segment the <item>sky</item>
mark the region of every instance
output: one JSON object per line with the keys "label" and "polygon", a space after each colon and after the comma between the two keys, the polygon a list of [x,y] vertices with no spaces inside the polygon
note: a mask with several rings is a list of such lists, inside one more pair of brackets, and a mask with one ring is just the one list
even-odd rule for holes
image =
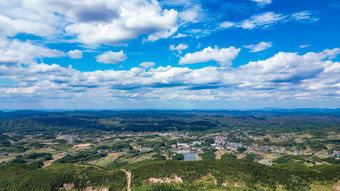
{"label": "sky", "polygon": [[237,109],[278,108],[340,108],[340,1],[334,0],[151,0],[0,0],[0,109]]}

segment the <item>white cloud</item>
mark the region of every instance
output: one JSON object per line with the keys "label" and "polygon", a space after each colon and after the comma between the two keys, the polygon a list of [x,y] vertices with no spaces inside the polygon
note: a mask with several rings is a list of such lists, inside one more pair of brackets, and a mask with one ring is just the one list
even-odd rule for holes
{"label": "white cloud", "polygon": [[35,45],[28,41],[24,42],[22,42],[18,40],[12,40],[6,39],[4,40],[0,39],[0,64],[19,64],[17,63],[27,64],[33,62],[35,59],[48,57],[49,58],[53,58],[63,56],[64,54],[63,52],[53,49],[49,49],[49,48],[37,45]]}
{"label": "white cloud", "polygon": [[340,54],[340,48],[335,48],[333,49],[327,49],[322,52],[317,54],[313,53],[308,53],[305,55],[310,55],[317,56],[321,59],[323,59],[327,58],[332,59],[336,57],[336,56]]}
{"label": "white cloud", "polygon": [[181,38],[189,36],[188,35],[180,33],[177,33],[176,35],[172,37],[173,39],[177,38]]}
{"label": "white cloud", "polygon": [[140,63],[139,65],[144,68],[147,69],[147,68],[151,68],[155,66],[155,63],[153,62],[142,62],[144,63]]}
{"label": "white cloud", "polygon": [[172,1],[166,0],[160,0],[160,2],[162,5],[171,6],[176,6],[180,7],[178,6],[185,7],[191,7],[195,5],[196,5],[196,4],[195,0],[170,0]]}
{"label": "white cloud", "polygon": [[119,52],[115,52],[109,51],[97,56],[97,58],[96,56],[97,62],[109,64],[116,64],[120,62],[124,61],[128,58],[127,57],[122,50]]}
{"label": "white cloud", "polygon": [[37,1],[31,0],[15,0],[11,1],[7,0],[2,0],[4,1],[0,1],[0,36],[5,37],[12,37],[20,33],[32,34],[37,36],[48,37],[50,38],[59,33],[62,32],[65,23],[61,16],[57,14],[52,10],[47,10],[48,8],[41,3],[48,1],[36,0]]}
{"label": "white cloud", "polygon": [[104,0],[92,1],[88,0],[80,1],[76,0],[62,1],[29,0],[25,1],[20,0],[14,1],[6,1],[0,1],[0,34],[6,36],[14,36],[19,33],[31,34],[50,38],[62,35],[69,35],[79,42],[87,44],[118,44],[128,40],[134,39],[141,35],[147,35],[147,40],[154,41],[163,38],[167,38],[174,34],[177,30],[177,11],[173,10],[162,9],[157,0]]}
{"label": "white cloud", "polygon": [[81,59],[83,56],[83,52],[77,49],[73,50],[72,50],[68,52],[68,55],[71,57],[69,58],[76,59]]}
{"label": "white cloud", "polygon": [[323,72],[326,67],[332,63],[328,61],[321,61],[324,59],[331,59],[340,53],[340,49],[327,49],[322,52],[318,53],[311,52],[303,55],[299,55],[296,53],[290,53],[280,52],[272,57],[262,61],[250,62],[246,65],[241,66],[237,69],[239,73],[247,79],[246,81],[250,84],[254,84],[258,83],[263,85],[263,82],[274,83],[294,83],[299,82],[305,79],[315,78],[318,75]]}
{"label": "white cloud", "polygon": [[192,23],[196,23],[200,21],[202,21],[201,20],[203,16],[203,9],[199,6],[197,5],[191,8],[186,9],[183,11],[179,13],[179,19],[184,23],[188,23],[188,22]]}
{"label": "white cloud", "polygon": [[259,15],[252,16],[250,19],[242,21],[238,27],[240,27],[244,29],[252,29],[256,27],[261,27],[259,26],[267,27],[280,21],[286,18],[282,15],[281,14],[277,14],[273,12],[267,12]]}
{"label": "white cloud", "polygon": [[302,21],[314,22],[319,20],[319,18],[316,18],[312,17],[312,12],[310,11],[301,11],[303,12],[298,12],[293,14],[290,16],[291,20]]}
{"label": "white cloud", "polygon": [[204,29],[198,29],[192,28],[194,29],[190,29],[186,30],[186,33],[190,36],[196,38],[196,39],[208,36],[209,35],[216,30]]}
{"label": "white cloud", "polygon": [[198,69],[191,69],[187,67],[175,67],[171,66],[146,69],[154,66],[152,62],[141,63],[142,68],[138,67],[119,71],[111,70],[83,72],[74,69],[70,66],[66,68],[56,64],[49,65],[45,64],[30,63],[26,66],[18,65],[0,65],[0,77],[13,81],[16,85],[0,86],[0,96],[2,101],[8,98],[25,98],[36,99],[38,103],[44,100],[55,101],[62,99],[64,103],[94,103],[101,102],[105,105],[112,103],[112,101],[125,103],[134,99],[141,101],[147,100],[165,102],[170,100],[187,101],[193,100],[200,101],[215,101],[219,100],[265,102],[272,101],[276,103],[299,99],[307,99],[311,101],[327,99],[339,99],[338,92],[340,92],[340,63],[331,60],[340,54],[340,48],[335,48],[316,53],[312,52],[304,54],[280,52],[265,60],[255,61],[235,68],[229,67],[206,67]]}
{"label": "white cloud", "polygon": [[201,51],[200,51],[193,53],[189,53],[182,57],[181,58],[179,62],[180,65],[189,64],[199,63],[203,62],[214,61],[218,62],[220,65],[225,66],[229,66],[231,65],[231,61],[236,58],[241,49],[233,47],[225,48],[221,48],[215,47],[214,49],[209,46],[210,47],[205,48]]}
{"label": "white cloud", "polygon": [[302,21],[309,22],[314,22],[320,20],[317,18],[313,18],[312,16],[312,12],[308,11],[304,11],[300,12],[288,15],[279,14],[272,12],[267,12],[256,15],[253,16],[248,19],[239,22],[235,22],[225,21],[221,23],[219,27],[223,29],[226,28],[230,28],[234,27],[239,28],[248,29],[250,30],[256,28],[266,28],[270,27],[270,26],[280,22],[304,22]]}
{"label": "white cloud", "polygon": [[169,50],[175,51],[176,49],[178,52],[178,54],[182,54],[182,50],[184,50],[188,48],[189,46],[186,44],[178,44],[177,46],[173,45],[170,45]]}
{"label": "white cloud", "polygon": [[[175,94],[177,95],[177,98],[179,98],[187,100],[192,100],[199,101],[197,100],[201,101],[203,100],[206,101],[211,101],[218,100],[218,98],[217,98],[213,95],[207,95],[197,94],[181,95]],[[176,97],[172,97],[175,98],[176,98]]]}
{"label": "white cloud", "polygon": [[259,52],[267,49],[271,47],[272,47],[272,42],[262,42],[264,41],[260,42],[259,44],[249,45],[245,45],[244,47],[252,50],[249,51],[251,52]]}
{"label": "white cloud", "polygon": [[71,24],[66,27],[66,31],[71,34],[75,34],[81,42],[89,44],[103,43],[104,44],[111,44],[123,42],[137,37],[142,34],[149,34],[147,40],[154,41],[163,38],[167,38],[172,35],[177,31],[177,11],[173,10],[162,10],[162,9],[157,1],[152,1],[142,0],[136,1],[130,0],[132,1],[119,1],[114,3],[109,1],[104,4],[107,10],[117,13],[114,18],[106,20],[105,22],[79,22]]}
{"label": "white cloud", "polygon": [[299,48],[306,48],[311,46],[311,44],[307,44],[303,45],[300,45]]}
{"label": "white cloud", "polygon": [[226,22],[222,22],[220,25],[221,28],[227,28],[234,27],[236,24],[232,22],[228,21],[224,21]]}
{"label": "white cloud", "polygon": [[153,33],[154,34],[150,34],[146,40],[149,41],[156,41],[162,38],[167,38],[171,36],[177,32],[178,28],[177,26],[175,27],[174,27],[168,30],[165,30]]}
{"label": "white cloud", "polygon": [[14,36],[19,33],[24,33],[31,34],[44,37],[49,36],[55,34],[56,30],[54,27],[49,25],[42,22],[34,21],[28,19],[24,19],[20,18],[21,19],[11,18],[0,14],[0,35],[6,37],[10,36],[10,37]]}
{"label": "white cloud", "polygon": [[272,0],[253,0],[251,1],[255,2],[260,6],[264,6],[272,3]]}

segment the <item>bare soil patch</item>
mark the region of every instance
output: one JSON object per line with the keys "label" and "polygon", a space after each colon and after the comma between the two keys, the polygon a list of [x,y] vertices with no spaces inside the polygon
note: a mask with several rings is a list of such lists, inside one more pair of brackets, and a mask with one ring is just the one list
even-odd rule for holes
{"label": "bare soil patch", "polygon": [[81,144],[73,145],[73,148],[82,148],[91,146],[91,144],[89,143],[85,143],[87,144]]}
{"label": "bare soil patch", "polygon": [[149,178],[149,182],[152,183],[183,183],[183,182],[182,178],[177,176],[176,174],[174,178]]}

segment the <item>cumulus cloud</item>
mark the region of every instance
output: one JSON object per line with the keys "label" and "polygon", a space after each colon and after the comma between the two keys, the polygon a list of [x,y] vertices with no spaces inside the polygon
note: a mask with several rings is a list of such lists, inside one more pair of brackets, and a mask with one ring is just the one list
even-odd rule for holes
{"label": "cumulus cloud", "polygon": [[259,52],[267,49],[271,47],[272,47],[272,42],[265,42],[263,41],[258,44],[250,45],[246,45],[243,47],[250,49],[250,52]]}
{"label": "cumulus cloud", "polygon": [[177,26],[175,27],[174,27],[168,30],[165,30],[153,33],[154,34],[150,34],[146,40],[149,41],[156,41],[162,38],[167,38],[171,36],[177,32],[178,28]]}
{"label": "cumulus cloud", "polygon": [[317,18],[312,17],[312,12],[308,11],[303,11],[301,12],[300,12],[288,15],[278,14],[274,12],[267,12],[256,15],[251,16],[250,18],[239,22],[235,22],[225,21],[221,23],[219,27],[223,29],[228,28],[233,28],[231,27],[246,29],[250,30],[256,28],[267,28],[271,26],[280,22],[314,22],[320,20]]}
{"label": "cumulus cloud", "polygon": [[139,65],[144,68],[147,69],[147,68],[151,68],[155,66],[155,63],[153,62],[142,62],[144,63],[140,63]]}
{"label": "cumulus cloud", "polygon": [[340,49],[336,48],[337,49],[327,49],[322,52],[318,53],[311,52],[303,55],[299,55],[296,53],[290,53],[280,52],[272,57],[262,61],[250,62],[246,65],[241,66],[237,69],[239,73],[244,73],[250,84],[265,82],[286,83],[294,83],[299,82],[306,79],[314,78],[318,75],[324,71],[325,67],[333,63],[329,61],[321,61],[327,59],[331,59],[340,53]]}
{"label": "cumulus cloud", "polygon": [[34,61],[35,59],[48,57],[49,58],[53,58],[57,57],[64,56],[64,53],[60,51],[54,49],[50,49],[46,47],[38,45],[35,45],[28,41],[24,42],[18,40],[0,39],[0,64],[14,64],[14,65],[19,63],[23,64],[27,64]]}
{"label": "cumulus cloud", "polygon": [[79,42],[87,44],[117,44],[132,39],[134,39],[143,34],[147,35],[147,40],[154,41],[163,38],[167,38],[173,35],[178,29],[177,23],[178,13],[173,9],[162,9],[157,0],[121,0],[113,1],[107,0],[91,1],[87,0],[81,1],[74,0],[66,1],[47,1],[43,0],[29,1],[5,1],[0,1],[0,34],[7,36],[14,36],[19,33],[33,34],[37,36],[49,37],[54,36],[59,34],[72,36]]}
{"label": "cumulus cloud", "polygon": [[188,48],[189,46],[186,44],[178,44],[177,46],[173,45],[170,45],[169,50],[175,51],[176,49],[178,52],[178,54],[182,54],[182,50],[184,50]]}
{"label": "cumulus cloud", "polygon": [[119,52],[115,52],[109,51],[97,56],[96,59],[97,62],[109,64],[116,64],[120,62],[124,61],[128,58],[127,57],[122,50]]}
{"label": "cumulus cloud", "polygon": [[17,0],[13,1],[5,0],[0,2],[0,36],[5,37],[12,37],[20,33],[32,34],[33,35],[45,37],[51,37],[58,33],[62,32],[62,29],[65,25],[65,23],[61,16],[57,14],[51,10],[47,10],[50,9],[42,4],[48,1],[30,1]]}
{"label": "cumulus cloud", "polygon": [[[258,100],[275,100],[306,99],[311,100],[340,99],[340,63],[332,60],[340,53],[338,48],[303,54],[288,52],[280,52],[269,58],[251,62],[235,67],[229,67],[240,52],[239,48],[202,47],[199,51],[182,55],[179,61],[179,65],[191,64],[212,61],[218,62],[222,67],[205,67],[197,69],[186,67],[163,66],[155,67],[155,62],[144,62],[128,70],[100,70],[84,72],[63,65],[42,63],[44,58],[53,58],[67,55],[74,59],[82,59],[82,50],[72,50],[67,53],[50,48],[40,42],[59,42],[58,40],[75,43],[79,42],[82,47],[108,47],[100,45],[121,45],[129,40],[141,37],[146,41],[154,41],[164,38],[203,37],[218,29],[228,28],[237,28],[250,30],[271,28],[275,24],[291,22],[314,22],[319,21],[311,10],[292,13],[281,13],[269,12],[253,15],[246,19],[222,22],[217,29],[211,29],[212,22],[198,23],[207,20],[201,6],[195,1],[178,0],[174,1],[162,1],[163,8],[156,0],[70,0],[66,1],[44,0],[0,0],[0,79],[5,79],[5,84],[0,85],[0,105],[7,104],[7,100],[12,99],[12,103],[22,100],[33,100],[42,105],[51,103],[55,106],[64,103],[67,108],[69,103],[102,103],[104,104],[121,101],[123,107],[130,100],[155,101],[183,100],[187,103],[193,101]],[[116,64],[127,59],[123,51],[98,53],[97,62],[109,64]],[[243,46],[253,52],[258,52],[271,47],[271,42],[261,42],[257,44]],[[187,49],[189,45],[176,43],[170,46],[170,50],[180,54]],[[262,6],[270,4],[272,0],[251,0]],[[17,37],[40,40],[35,41],[12,40]],[[179,11],[169,8],[174,5]],[[308,47],[301,44],[300,48]],[[191,25],[196,27],[185,28]]]}
{"label": "cumulus cloud", "polygon": [[[173,10],[162,9],[157,1],[148,1],[144,0],[136,1],[120,1],[113,3],[108,1],[104,4],[105,8],[112,12],[116,12],[118,14],[113,15],[113,18],[106,19],[102,22],[78,22],[71,24],[66,27],[66,31],[71,34],[75,34],[80,41],[84,43],[91,44],[101,43],[106,44],[118,43],[133,39],[142,34],[148,34],[147,40],[153,41],[171,36],[177,31],[177,11]],[[91,7],[87,8],[91,10]]]}
{"label": "cumulus cloud", "polygon": [[76,59],[81,59],[83,56],[83,52],[77,49],[73,50],[72,50],[68,52],[68,55],[71,57],[69,58]]}
{"label": "cumulus cloud", "polygon": [[30,19],[18,18],[11,18],[0,14],[0,36],[9,37],[15,36],[16,34],[21,33],[33,34],[34,35],[46,37],[55,34],[56,30],[54,27],[48,24],[42,22],[29,20]]}
{"label": "cumulus cloud", "polygon": [[188,64],[200,63],[202,62],[215,61],[219,63],[220,65],[225,66],[229,66],[231,65],[231,61],[235,59],[240,51],[241,49],[233,47],[232,46],[228,48],[221,48],[215,47],[214,49],[209,46],[210,47],[205,48],[201,51],[200,51],[193,53],[189,53],[184,56],[180,58],[179,64],[181,65]]}
{"label": "cumulus cloud", "polygon": [[245,101],[249,100],[262,101],[274,100],[279,102],[296,99],[320,100],[330,98],[334,100],[340,98],[340,63],[332,61],[340,52],[340,48],[328,49],[321,52],[311,52],[301,55],[297,53],[280,52],[265,60],[253,61],[235,68],[227,67],[206,67],[198,69],[191,69],[187,67],[175,67],[171,66],[146,69],[154,64],[148,62],[139,64],[144,68],[138,67],[120,71],[112,70],[81,72],[70,67],[63,67],[57,64],[31,63],[26,66],[20,65],[0,65],[0,77],[9,79],[16,84],[0,87],[0,101],[10,97],[35,98],[41,102],[42,99],[55,100],[61,99],[65,102],[76,100],[87,103],[99,101],[105,104],[112,103],[113,98],[116,103],[120,100],[124,103],[133,99],[142,100],[154,100],[167,101],[171,100],[196,101],[215,101],[220,100]]}

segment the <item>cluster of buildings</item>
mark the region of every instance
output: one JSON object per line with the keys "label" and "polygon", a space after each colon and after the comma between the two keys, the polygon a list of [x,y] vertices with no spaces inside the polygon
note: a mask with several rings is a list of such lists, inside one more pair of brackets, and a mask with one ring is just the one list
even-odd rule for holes
{"label": "cluster of buildings", "polygon": [[[226,149],[234,152],[238,152],[238,148],[242,148],[242,147],[248,150],[265,151],[272,151],[280,153],[285,153],[285,151],[282,151],[280,148],[276,147],[268,146],[258,147],[254,145],[250,144],[244,144],[241,142],[229,142],[227,137],[221,136],[215,136],[214,138],[213,136],[214,142],[210,146],[217,150]],[[201,151],[205,146],[202,146],[202,142],[200,141],[194,141],[191,143],[179,143],[171,145],[172,149],[172,150],[176,151],[185,150],[197,151]],[[301,151],[297,151],[295,152],[301,153]]]}
{"label": "cluster of buildings", "polygon": [[73,142],[75,140],[80,140],[80,138],[76,135],[64,134],[66,135],[62,135],[60,136],[68,142]]}
{"label": "cluster of buildings", "polygon": [[201,146],[202,142],[200,141],[194,141],[190,143],[179,143],[171,145],[172,150],[175,151],[185,151],[187,150],[200,152],[202,150]]}
{"label": "cluster of buildings", "polygon": [[296,155],[304,154],[304,151],[300,150],[295,150],[292,152]]}
{"label": "cluster of buildings", "polygon": [[12,156],[13,154],[12,153],[4,152],[0,152],[0,156]]}
{"label": "cluster of buildings", "polygon": [[279,136],[280,139],[285,140],[290,140],[293,138],[291,136],[287,135],[283,135]]}
{"label": "cluster of buildings", "polygon": [[335,158],[339,160],[340,158],[340,151],[334,150],[333,149],[333,153],[329,155],[326,156],[329,158]]}
{"label": "cluster of buildings", "polygon": [[140,152],[145,152],[150,151],[153,149],[150,147],[141,147],[139,146],[138,148]]}
{"label": "cluster of buildings", "polygon": [[187,138],[194,138],[194,139],[198,137],[195,135],[190,134],[185,132],[168,132],[166,133],[157,133],[157,135],[162,136],[170,136],[174,137],[172,136]]}

